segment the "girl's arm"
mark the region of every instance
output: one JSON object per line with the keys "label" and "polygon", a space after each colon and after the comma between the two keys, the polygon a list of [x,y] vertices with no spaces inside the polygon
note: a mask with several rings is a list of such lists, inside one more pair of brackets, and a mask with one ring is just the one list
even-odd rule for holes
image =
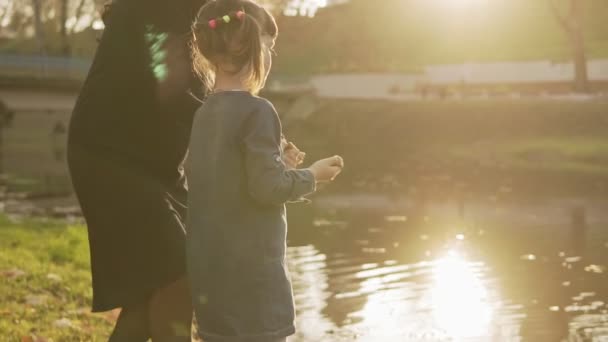
{"label": "girl's arm", "polygon": [[313,173],[307,169],[300,169],[288,170],[281,157],[281,125],[277,114],[273,106],[265,100],[260,100],[260,105],[250,115],[244,127],[243,138],[249,194],[257,201],[264,204],[281,205],[287,202],[295,201],[306,195],[314,192],[316,183]]}

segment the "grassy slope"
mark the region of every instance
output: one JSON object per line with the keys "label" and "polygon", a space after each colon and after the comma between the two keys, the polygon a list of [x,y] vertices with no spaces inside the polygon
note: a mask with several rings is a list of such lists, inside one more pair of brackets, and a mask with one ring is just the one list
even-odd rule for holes
{"label": "grassy slope", "polygon": [[531,137],[520,140],[508,140],[485,142],[454,147],[449,150],[452,157],[457,158],[480,164],[491,162],[494,158],[499,159],[506,168],[513,169],[527,170],[531,172],[560,172],[578,174],[582,176],[600,176],[608,174],[608,140],[604,137]]}
{"label": "grassy slope", "polygon": [[[90,313],[91,290],[90,283],[89,256],[86,230],[81,226],[73,226],[59,221],[27,221],[20,223],[13,223],[0,215],[0,335],[3,341],[29,341],[26,337],[34,335],[55,341],[104,341],[110,332],[112,318],[108,315]],[[72,326],[66,327],[58,327],[56,321],[66,318]],[[21,270],[26,274],[13,278],[10,274],[12,270]],[[50,274],[60,276],[59,280],[48,278]]]}
{"label": "grassy slope", "polygon": [[343,155],[348,164],[338,185],[346,191],[355,190],[357,183],[366,184],[364,190],[381,189],[403,191],[417,185],[422,178],[450,179],[449,184],[442,184],[447,189],[465,182],[469,187],[484,190],[496,189],[506,184],[515,187],[523,193],[606,194],[608,189],[608,140],[605,134],[608,124],[605,114],[608,109],[608,102],[567,102],[540,100],[518,101],[501,100],[437,101],[410,102],[356,101],[323,100],[315,114],[303,122],[295,122],[286,126],[287,133],[308,155],[309,161],[336,153]]}

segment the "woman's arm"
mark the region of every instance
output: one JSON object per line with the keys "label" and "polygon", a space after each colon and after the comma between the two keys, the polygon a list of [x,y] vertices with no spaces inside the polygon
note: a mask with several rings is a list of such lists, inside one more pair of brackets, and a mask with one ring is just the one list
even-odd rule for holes
{"label": "woman's arm", "polygon": [[243,139],[249,194],[257,201],[264,204],[281,205],[287,202],[295,201],[306,195],[314,192],[316,183],[313,173],[309,169],[288,170],[281,157],[281,127],[278,115],[270,103],[264,100],[259,101],[263,101],[259,107],[252,112],[245,125]]}

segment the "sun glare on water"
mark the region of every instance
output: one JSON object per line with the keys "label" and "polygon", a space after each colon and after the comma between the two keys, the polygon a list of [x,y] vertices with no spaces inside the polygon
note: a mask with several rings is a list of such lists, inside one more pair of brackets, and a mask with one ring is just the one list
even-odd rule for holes
{"label": "sun glare on water", "polygon": [[446,256],[438,260],[433,270],[433,285],[431,290],[432,306],[433,315],[437,325],[448,335],[453,338],[466,338],[482,336],[488,332],[493,314],[493,310],[489,302],[487,289],[476,270],[475,266],[455,251],[450,251]]}

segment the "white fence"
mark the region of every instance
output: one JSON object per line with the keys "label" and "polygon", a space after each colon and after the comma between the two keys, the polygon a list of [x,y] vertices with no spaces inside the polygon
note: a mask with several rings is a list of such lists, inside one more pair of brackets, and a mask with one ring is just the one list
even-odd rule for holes
{"label": "white fence", "polygon": [[[549,61],[536,61],[534,62],[516,62],[494,63],[449,65],[426,66],[423,78],[426,83],[436,85],[465,83],[470,84],[491,84],[568,82],[573,80],[575,76],[574,67],[572,63],[553,63]],[[588,71],[590,80],[595,81],[608,81],[608,60],[592,60],[588,62]]]}
{"label": "white fence", "polygon": [[[326,74],[313,76],[309,81],[309,85],[319,96],[338,98],[366,98],[399,99],[413,95],[418,86],[477,85],[530,84],[565,83],[571,82],[575,79],[573,63],[553,63],[549,61],[534,61],[530,62],[518,62],[463,64],[453,65],[437,65],[425,67],[423,73],[417,74]],[[608,59],[602,60],[589,60],[588,66],[589,77],[591,81],[608,82]]]}
{"label": "white fence", "polygon": [[0,76],[7,78],[21,78],[44,79],[69,80],[83,80],[88,72],[91,64],[90,60],[74,58],[45,56],[38,55],[0,54]]}

